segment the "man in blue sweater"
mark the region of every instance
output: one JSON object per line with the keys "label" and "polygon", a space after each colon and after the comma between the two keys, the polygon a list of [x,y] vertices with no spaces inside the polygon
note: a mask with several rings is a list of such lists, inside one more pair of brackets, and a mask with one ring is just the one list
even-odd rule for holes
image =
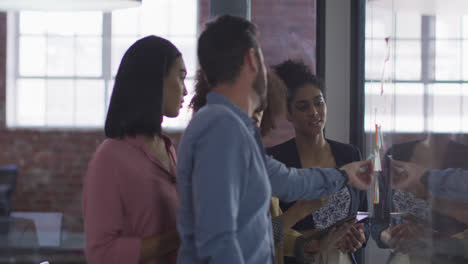
{"label": "man in blue sweater", "polygon": [[177,171],[180,200],[178,227],[182,242],[177,263],[237,263],[272,263],[274,251],[271,222],[269,214],[270,199],[272,195],[286,201],[324,197],[338,191],[346,184],[361,189],[368,189],[372,180],[372,163],[368,161],[352,163],[338,169],[290,169],[270,157],[266,156],[259,131],[251,119],[254,110],[266,100],[266,72],[261,49],[257,39],[256,26],[244,19],[225,15],[208,24],[198,40],[198,56],[201,68],[211,88],[206,97],[207,105],[200,109],[194,116],[186,130],[180,144]]}

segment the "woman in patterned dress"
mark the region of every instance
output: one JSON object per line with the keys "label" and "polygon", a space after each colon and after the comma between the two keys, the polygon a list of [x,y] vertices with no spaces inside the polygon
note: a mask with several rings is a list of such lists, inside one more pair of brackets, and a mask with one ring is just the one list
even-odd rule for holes
{"label": "woman in patterned dress", "polygon": [[[313,167],[332,168],[338,168],[350,162],[361,160],[361,154],[357,147],[327,139],[323,134],[327,116],[327,108],[324,96],[324,88],[320,81],[312,74],[310,70],[303,62],[288,60],[274,67],[274,71],[284,82],[288,88],[287,103],[287,117],[294,127],[296,136],[292,140],[270,148],[266,151],[275,158],[290,167],[303,168]],[[324,229],[358,211],[367,211],[367,199],[366,192],[348,187],[344,187],[341,191],[331,196],[325,205],[296,224],[293,228],[302,233],[314,232],[313,229]],[[356,224],[340,242],[320,252],[319,262],[326,263],[363,263],[364,257],[362,248],[365,244],[368,237],[368,222]],[[281,203],[282,211],[287,211],[294,203]],[[285,257],[285,263],[297,263],[295,259]]]}

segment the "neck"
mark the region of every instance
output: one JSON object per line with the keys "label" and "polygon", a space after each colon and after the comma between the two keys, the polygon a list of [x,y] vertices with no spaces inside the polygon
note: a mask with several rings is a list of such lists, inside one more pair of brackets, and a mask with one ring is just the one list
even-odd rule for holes
{"label": "neck", "polygon": [[165,149],[165,143],[164,139],[160,136],[159,135],[155,135],[152,137],[146,136],[145,138],[145,142],[147,147],[152,150],[158,150]]}
{"label": "neck", "polygon": [[239,84],[241,83],[236,83],[230,84],[224,83],[226,84],[219,84],[213,88],[213,91],[223,95],[227,98],[234,104],[244,111],[249,117],[252,117],[255,110],[258,104],[258,97],[256,97],[250,86],[244,85]]}
{"label": "neck", "polygon": [[327,146],[327,142],[322,131],[322,132],[312,136],[298,133],[296,135],[296,141],[298,150],[299,150],[303,153],[317,153],[317,151],[322,149],[326,147]]}

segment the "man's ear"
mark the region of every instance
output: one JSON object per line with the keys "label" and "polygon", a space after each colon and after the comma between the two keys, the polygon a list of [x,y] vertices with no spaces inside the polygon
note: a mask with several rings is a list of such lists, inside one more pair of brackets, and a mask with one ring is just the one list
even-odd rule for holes
{"label": "man's ear", "polygon": [[248,53],[246,55],[246,61],[247,65],[249,68],[250,69],[256,73],[259,71],[259,66],[258,57],[254,48],[250,48],[248,51]]}

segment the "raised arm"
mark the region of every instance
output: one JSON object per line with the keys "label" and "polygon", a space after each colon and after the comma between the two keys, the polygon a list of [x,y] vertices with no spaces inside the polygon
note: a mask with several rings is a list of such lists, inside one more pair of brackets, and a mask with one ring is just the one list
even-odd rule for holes
{"label": "raised arm", "polygon": [[[369,187],[372,180],[372,163],[369,161],[355,162],[345,165],[341,170],[330,168],[313,168],[305,169],[287,168],[285,165],[269,156],[266,156],[266,166],[270,180],[273,195],[286,202],[298,200],[311,200],[328,196],[340,190],[346,184],[359,189],[365,189]],[[360,171],[361,168],[365,168],[365,171]]]}

